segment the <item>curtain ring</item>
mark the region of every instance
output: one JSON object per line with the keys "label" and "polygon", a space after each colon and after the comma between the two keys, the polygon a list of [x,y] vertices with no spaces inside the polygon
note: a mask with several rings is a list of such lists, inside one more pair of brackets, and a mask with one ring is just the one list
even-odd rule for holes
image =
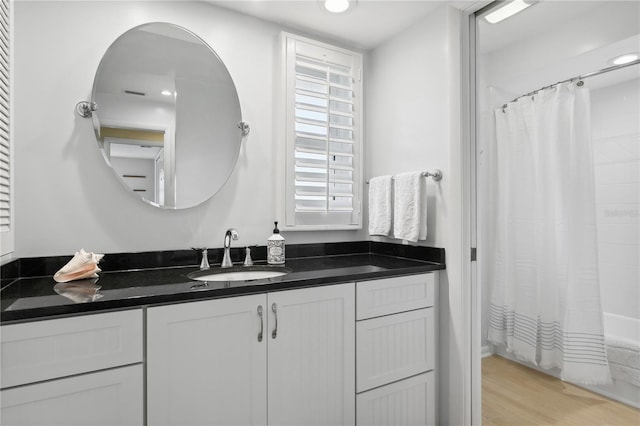
{"label": "curtain ring", "polygon": [[584,84],[585,83],[581,80],[580,80],[576,83],[578,87],[582,87]]}

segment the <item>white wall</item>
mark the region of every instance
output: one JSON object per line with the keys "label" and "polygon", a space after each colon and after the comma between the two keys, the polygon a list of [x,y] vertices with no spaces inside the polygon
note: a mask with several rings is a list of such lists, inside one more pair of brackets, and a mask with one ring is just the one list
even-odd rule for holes
{"label": "white wall", "polygon": [[600,287],[604,312],[636,318],[640,317],[640,138],[640,78],[591,91],[592,139],[594,153],[596,198],[596,213],[598,233],[598,247]]}
{"label": "white wall", "polygon": [[[442,170],[445,179],[437,182],[427,177],[427,217],[428,233],[426,242],[420,244],[442,247],[446,241],[447,206],[446,197],[450,180],[448,163],[449,127],[449,89],[448,48],[446,8],[436,10],[425,22],[420,22],[372,51],[366,69],[365,91],[366,97],[365,144],[366,160],[365,175],[371,177],[420,170],[432,171],[437,168]],[[379,241],[400,241],[376,236]]]}
{"label": "white wall", "polygon": [[[427,177],[428,235],[426,241],[419,244],[446,248],[447,270],[441,273],[439,286],[440,358],[438,363],[440,424],[464,424],[465,394],[464,372],[467,360],[463,351],[464,327],[463,266],[464,260],[461,255],[463,209],[462,200],[462,154],[460,128],[460,13],[445,4],[426,18],[370,52],[366,68],[365,93],[365,153],[365,174],[367,178],[416,170],[442,169],[443,179],[437,182]],[[379,241],[401,241],[384,237],[371,237]]]}
{"label": "white wall", "polygon": [[[81,248],[103,253],[180,249],[196,246],[221,247],[225,228],[237,227],[240,238],[237,245],[264,244],[276,221],[274,158],[277,141],[275,137],[278,35],[281,27],[202,3],[161,1],[122,2],[92,1],[23,1],[14,3],[15,13],[14,105],[16,244],[13,258],[70,254]],[[157,21],[174,23],[194,32],[208,43],[226,64],[238,90],[244,120],[251,124],[251,133],[241,148],[240,157],[230,180],[212,199],[192,209],[173,211],[154,208],[126,192],[113,176],[96,147],[91,120],[78,117],[73,111],[77,102],[90,99],[95,72],[104,52],[117,37],[134,26]],[[364,232],[285,233],[288,243],[366,239]]]}

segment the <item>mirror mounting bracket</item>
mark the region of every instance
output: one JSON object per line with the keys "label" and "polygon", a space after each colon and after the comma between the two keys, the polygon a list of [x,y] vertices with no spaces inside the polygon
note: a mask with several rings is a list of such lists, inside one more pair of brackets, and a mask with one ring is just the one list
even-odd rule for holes
{"label": "mirror mounting bracket", "polygon": [[99,108],[95,102],[81,101],[76,104],[75,110],[78,115],[85,118],[91,117],[94,111],[95,111]]}
{"label": "mirror mounting bracket", "polygon": [[241,129],[242,135],[244,136],[248,135],[250,131],[250,127],[249,124],[243,121],[240,121],[237,125],[238,128]]}

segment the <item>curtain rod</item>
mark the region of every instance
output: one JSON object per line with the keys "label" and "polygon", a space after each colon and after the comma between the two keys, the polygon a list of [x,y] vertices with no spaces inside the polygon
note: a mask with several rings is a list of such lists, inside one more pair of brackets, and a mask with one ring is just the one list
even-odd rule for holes
{"label": "curtain rod", "polygon": [[577,80],[579,86],[582,86],[582,80],[586,78],[592,77],[623,68],[634,65],[640,64],[640,59],[624,64],[616,65],[592,72],[583,75],[579,75],[575,77],[558,82],[541,88],[517,97],[507,103],[503,104],[503,111],[508,105],[508,103],[514,102],[521,98],[529,96],[534,95],[538,92],[543,90],[552,88],[560,84],[575,81]]}

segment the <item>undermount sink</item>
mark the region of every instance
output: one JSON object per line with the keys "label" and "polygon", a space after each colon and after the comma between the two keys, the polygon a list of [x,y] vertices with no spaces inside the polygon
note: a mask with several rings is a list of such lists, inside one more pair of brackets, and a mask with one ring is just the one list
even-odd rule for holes
{"label": "undermount sink", "polygon": [[250,281],[277,277],[285,275],[291,272],[291,269],[277,266],[239,266],[228,268],[218,268],[205,270],[201,270],[189,273],[187,277],[193,280],[210,282],[215,281]]}

